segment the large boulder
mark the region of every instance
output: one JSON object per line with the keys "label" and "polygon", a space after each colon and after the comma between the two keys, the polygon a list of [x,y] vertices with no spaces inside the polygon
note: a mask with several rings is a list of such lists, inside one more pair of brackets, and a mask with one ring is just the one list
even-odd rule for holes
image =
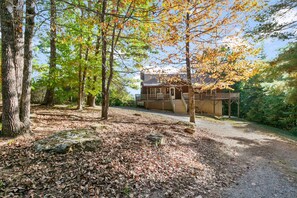
{"label": "large boulder", "polygon": [[35,150],[38,152],[47,152],[62,153],[66,153],[70,151],[94,151],[98,149],[101,145],[102,143],[100,139],[94,131],[89,130],[85,130],[81,129],[83,130],[74,130],[64,131],[58,132],[53,135],[41,140],[36,141],[34,144]]}

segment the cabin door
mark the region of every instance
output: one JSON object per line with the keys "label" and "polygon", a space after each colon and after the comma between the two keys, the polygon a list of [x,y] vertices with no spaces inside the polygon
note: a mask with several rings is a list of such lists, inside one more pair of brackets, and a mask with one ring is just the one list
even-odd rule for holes
{"label": "cabin door", "polygon": [[175,87],[171,87],[170,90],[170,94],[173,100],[174,98],[175,100]]}

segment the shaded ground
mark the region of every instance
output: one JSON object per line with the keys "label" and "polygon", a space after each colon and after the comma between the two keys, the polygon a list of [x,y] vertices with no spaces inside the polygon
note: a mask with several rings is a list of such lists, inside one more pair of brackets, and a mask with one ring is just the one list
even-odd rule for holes
{"label": "shaded ground", "polygon": [[[246,164],[238,164],[237,159],[222,151],[229,149],[224,144],[210,139],[208,134],[202,129],[191,135],[184,132],[185,128],[189,127],[187,123],[168,118],[145,113],[122,109],[111,109],[111,115],[109,121],[100,121],[100,109],[89,109],[82,111],[71,110],[63,108],[50,109],[38,107],[33,107],[32,122],[33,135],[22,136],[12,140],[0,138],[0,197],[141,197],[220,197],[221,192],[226,186],[230,186],[234,181],[246,168]],[[36,140],[42,139],[61,130],[82,129],[94,130],[102,141],[102,146],[93,152],[70,152],[66,154],[54,154],[35,151],[33,145]],[[166,140],[166,145],[154,145],[146,139],[147,135],[156,133],[164,136]]]}
{"label": "shaded ground", "polygon": [[[193,135],[183,132],[189,126],[186,122],[188,117],[171,114],[134,109],[112,108],[110,121],[100,121],[100,109],[89,109],[82,111],[71,110],[64,108],[47,109],[39,107],[35,107],[32,114],[33,126],[33,135],[22,136],[12,140],[0,139],[0,197],[154,197],[227,197],[276,197],[295,198],[297,194],[297,149],[296,142],[291,142],[269,134],[250,123],[239,121],[222,121],[204,117],[197,118],[197,132]],[[102,141],[102,146],[93,152],[70,152],[66,154],[36,153],[32,145],[36,140],[42,139],[61,130],[82,129],[94,130]],[[166,140],[165,145],[153,145],[146,137],[150,134],[162,134]]]}
{"label": "shaded ground", "polygon": [[[297,198],[297,146],[296,141],[289,140],[275,135],[269,130],[252,123],[243,121],[229,120],[223,121],[205,117],[197,117],[197,127],[205,133],[209,135],[212,139],[225,145],[222,150],[228,155],[237,159],[237,166],[246,166],[246,169],[243,175],[239,177],[228,187],[223,189],[219,197],[233,198],[260,197],[268,197]],[[178,116],[168,112],[151,112],[151,113],[164,116],[170,118],[185,121],[189,119],[185,116]]]}

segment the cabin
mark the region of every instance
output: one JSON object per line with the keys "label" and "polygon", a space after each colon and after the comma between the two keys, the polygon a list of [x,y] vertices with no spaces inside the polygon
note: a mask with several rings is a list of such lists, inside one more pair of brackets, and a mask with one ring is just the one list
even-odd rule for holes
{"label": "cabin", "polygon": [[[137,106],[142,106],[148,109],[154,109],[172,111],[176,113],[183,114],[187,114],[189,109],[188,110],[188,105],[189,101],[188,94],[187,78],[186,74],[182,73],[178,74],[161,74],[147,73],[141,72],[141,93],[135,96]],[[223,103],[224,101],[228,103],[228,113],[231,117],[231,104],[235,102],[238,104],[238,111],[237,113],[239,117],[239,93],[233,93],[224,91],[224,89],[205,90],[201,87],[214,82],[214,80],[206,76],[201,76],[192,78],[192,84],[199,85],[202,86],[195,86],[194,90],[195,96],[195,107],[196,113],[219,116],[223,116]]]}

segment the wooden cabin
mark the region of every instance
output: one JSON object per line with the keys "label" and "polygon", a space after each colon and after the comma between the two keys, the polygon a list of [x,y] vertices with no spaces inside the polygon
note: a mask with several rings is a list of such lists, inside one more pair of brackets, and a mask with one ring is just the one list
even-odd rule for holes
{"label": "wooden cabin", "polygon": [[[186,74],[151,74],[141,73],[141,93],[136,95],[136,105],[143,106],[148,109],[152,109],[167,110],[182,114],[187,114],[188,110],[188,90]],[[219,116],[223,115],[222,107],[223,109],[223,101],[227,99],[229,106],[229,116],[231,112],[231,103],[236,101],[239,105],[239,93],[224,93],[223,90],[218,89],[210,91],[202,91],[201,87],[195,87],[195,105],[197,113],[214,115]],[[193,83],[201,82],[206,83],[211,83],[213,80],[204,76],[203,80],[201,77],[192,79]]]}

